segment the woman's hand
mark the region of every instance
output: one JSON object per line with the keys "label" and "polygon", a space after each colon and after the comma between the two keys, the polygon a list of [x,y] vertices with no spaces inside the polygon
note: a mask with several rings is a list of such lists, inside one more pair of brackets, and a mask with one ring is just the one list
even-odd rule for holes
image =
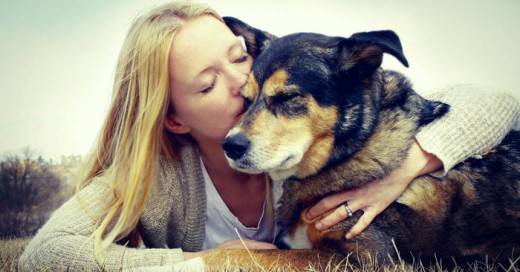
{"label": "woman's hand", "polygon": [[253,240],[249,240],[230,240],[223,243],[213,248],[197,252],[183,252],[184,260],[188,260],[194,258],[202,256],[210,252],[215,250],[234,249],[278,249],[274,244],[270,243]]}
{"label": "woman's hand", "polygon": [[248,239],[244,240],[230,240],[223,243],[212,249],[246,249],[244,248],[251,249],[277,249],[277,248],[274,244],[270,243],[253,240],[249,240]]}
{"label": "woman's hand", "polygon": [[442,167],[442,163],[435,155],[425,152],[416,141],[410,149],[408,156],[400,167],[394,170],[388,175],[382,179],[378,179],[371,182],[362,187],[332,195],[324,198],[308,210],[307,217],[309,221],[334,209],[331,213],[324,217],[316,223],[316,228],[320,230],[326,229],[342,221],[348,217],[348,212],[342,203],[347,203],[348,207],[354,212],[361,210],[364,212],[358,221],[346,234],[346,239],[351,239],[355,237],[368,227],[375,217],[400,197],[409,184],[415,177],[438,170]]}

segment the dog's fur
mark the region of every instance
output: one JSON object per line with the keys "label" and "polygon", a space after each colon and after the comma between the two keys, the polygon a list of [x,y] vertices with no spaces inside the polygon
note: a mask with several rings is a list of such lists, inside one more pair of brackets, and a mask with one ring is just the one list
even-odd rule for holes
{"label": "dog's fur", "polygon": [[366,230],[355,239],[347,240],[343,236],[362,214],[362,211],[355,212],[354,216],[325,231],[318,231],[304,218],[305,209],[327,195],[361,186],[372,180],[384,177],[404,160],[418,130],[446,113],[449,107],[442,103],[427,100],[417,94],[403,74],[381,69],[383,53],[389,53],[408,66],[397,34],[390,31],[357,33],[348,38],[332,37],[310,33],[298,33],[278,38],[248,25],[235,18],[227,17],[225,21],[235,34],[245,38],[249,53],[256,59],[249,80],[242,93],[249,106],[243,117],[229,133],[223,145],[231,165],[238,170],[250,173],[268,172],[275,182],[285,181],[277,221],[282,227],[282,242],[290,248],[313,248],[345,256],[350,253],[375,257],[381,261],[396,257],[396,247],[404,258],[454,257],[459,258],[489,258],[501,261],[520,253],[520,137],[518,132],[511,132],[499,146],[480,158],[470,158],[444,175],[426,175],[415,179],[401,197],[378,216]]}

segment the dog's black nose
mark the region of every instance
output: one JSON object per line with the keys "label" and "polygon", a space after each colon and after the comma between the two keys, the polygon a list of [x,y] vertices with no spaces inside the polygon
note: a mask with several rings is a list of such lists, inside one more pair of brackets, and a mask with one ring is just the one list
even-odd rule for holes
{"label": "dog's black nose", "polygon": [[246,152],[251,144],[247,137],[240,133],[234,135],[226,137],[226,138],[222,146],[225,152],[228,157],[234,160],[240,159]]}

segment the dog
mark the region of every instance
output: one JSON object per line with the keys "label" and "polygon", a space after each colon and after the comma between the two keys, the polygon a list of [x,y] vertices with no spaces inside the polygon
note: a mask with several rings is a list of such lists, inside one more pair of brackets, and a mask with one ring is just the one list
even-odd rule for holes
{"label": "dog", "polygon": [[223,146],[229,163],[234,169],[247,173],[255,174],[267,172],[275,183],[283,181],[283,194],[277,206],[277,221],[281,228],[280,240],[282,245],[292,249],[310,249],[345,257],[352,253],[363,258],[374,258],[383,263],[398,257],[411,260],[434,258],[494,260],[504,261],[520,252],[520,132],[511,132],[496,148],[479,158],[471,158],[459,164],[444,175],[429,174],[414,179],[402,196],[379,215],[364,232],[354,239],[347,240],[343,236],[362,214],[359,210],[350,218],[325,231],[319,231],[304,216],[306,209],[325,196],[362,186],[375,179],[381,178],[400,166],[421,127],[442,117],[449,110],[449,106],[440,102],[426,100],[414,91],[410,82],[403,74],[380,68],[384,53],[392,55],[404,65],[408,66],[399,38],[390,30],[356,33],[348,38],[327,36],[314,33],[299,33],[278,37],[250,26],[236,18],[224,17],[225,22],[235,34],[244,37],[248,52],[255,60],[247,83],[242,90],[247,109],[239,121],[226,137]]}

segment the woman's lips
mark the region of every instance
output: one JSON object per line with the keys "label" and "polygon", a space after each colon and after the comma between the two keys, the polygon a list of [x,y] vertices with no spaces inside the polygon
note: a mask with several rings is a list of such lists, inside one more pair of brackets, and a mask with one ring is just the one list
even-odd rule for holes
{"label": "woman's lips", "polygon": [[242,104],[242,106],[237,115],[237,120],[241,118],[241,117],[245,112],[246,110],[244,106]]}

